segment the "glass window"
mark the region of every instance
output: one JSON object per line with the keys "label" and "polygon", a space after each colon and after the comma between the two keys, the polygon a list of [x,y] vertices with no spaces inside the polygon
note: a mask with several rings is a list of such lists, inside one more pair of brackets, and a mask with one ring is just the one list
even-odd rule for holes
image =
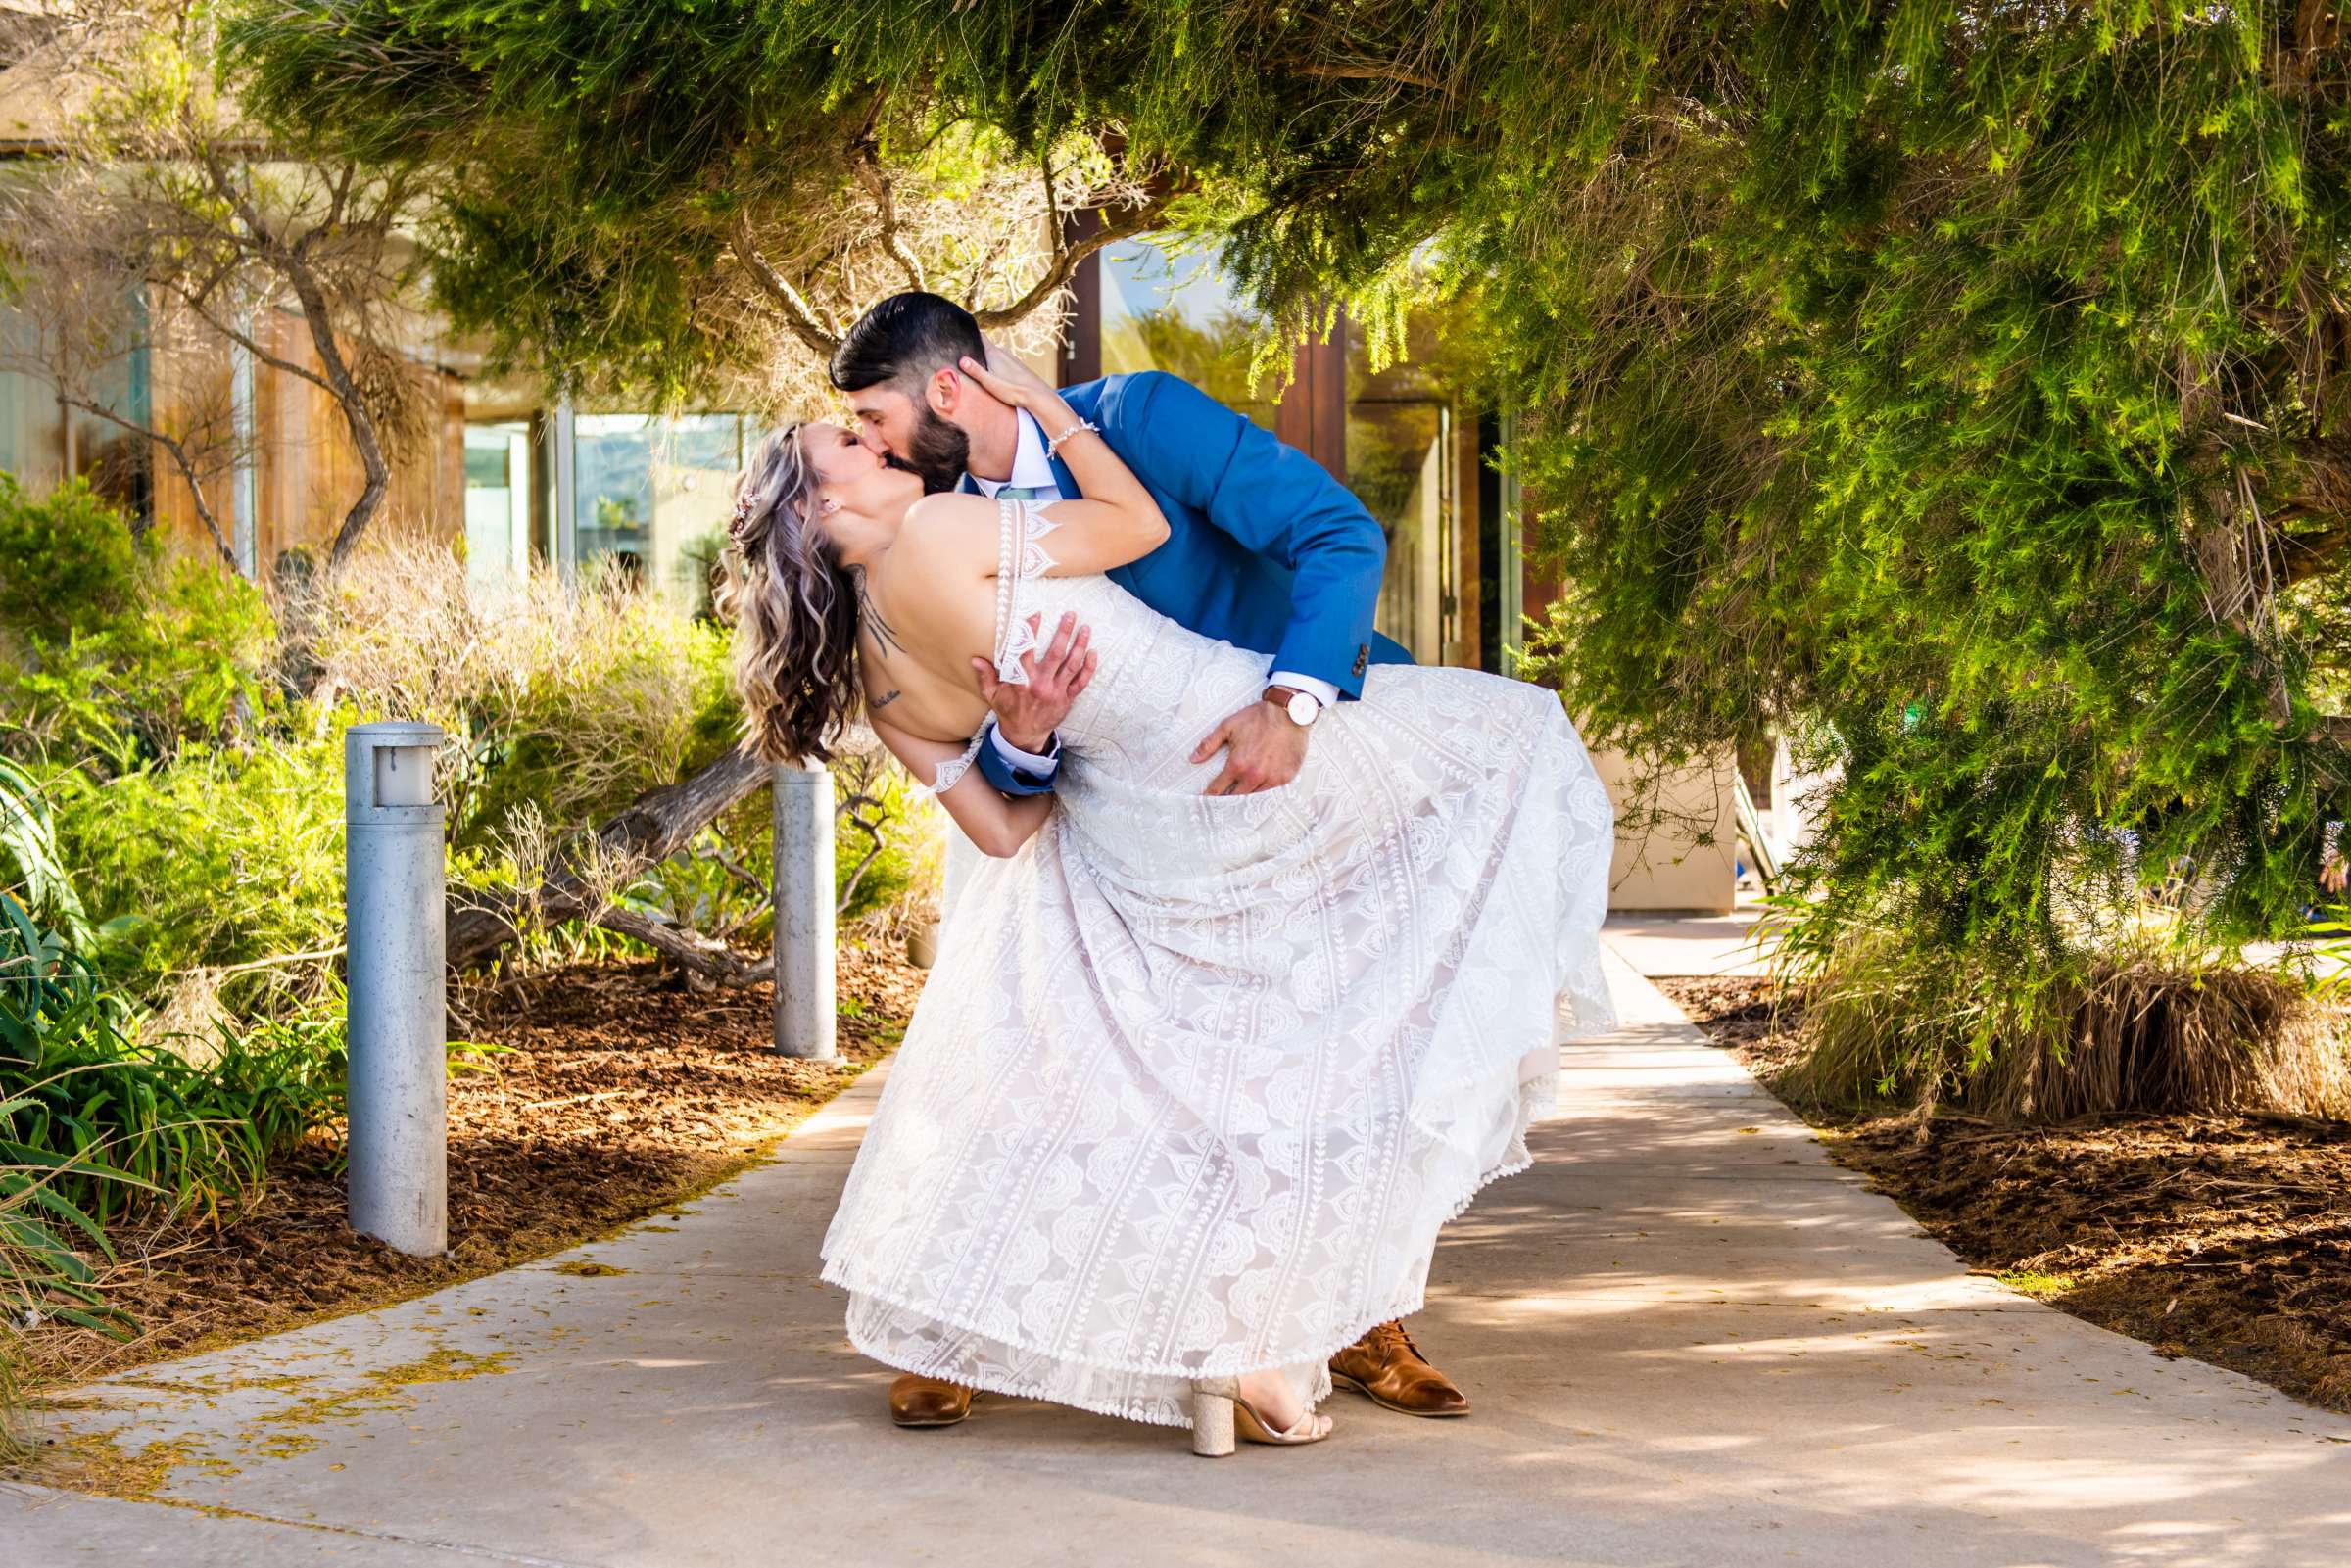
{"label": "glass window", "polygon": [[[43,359],[37,328],[22,314],[0,309],[0,360],[14,360],[24,369],[0,369],[0,468],[16,476],[28,491],[42,494],[70,474],[87,478],[99,494],[136,518],[150,516],[153,456],[147,439],[92,412],[65,407],[53,383],[32,371]],[[128,353],[96,366],[81,386],[84,395],[133,424],[149,423],[150,376],[146,350],[135,339]]]}
{"label": "glass window", "polygon": [[39,492],[56,483],[62,448],[58,425],[59,406],[52,390],[27,374],[0,369],[0,469],[15,475],[27,490]]}
{"label": "glass window", "polygon": [[470,587],[486,591],[511,586],[527,575],[530,558],[530,442],[527,422],[468,424],[464,432],[464,513],[466,574]]}
{"label": "glass window", "polygon": [[1415,358],[1373,373],[1364,345],[1351,340],[1348,356],[1347,479],[1388,538],[1388,557],[1375,623],[1422,663],[1447,663],[1458,635],[1457,477],[1452,404]]}
{"label": "glass window", "polygon": [[[1462,352],[1439,311],[1415,313],[1402,362],[1373,373],[1364,342],[1353,332],[1345,334],[1343,462],[1334,432],[1314,434],[1312,453],[1334,466],[1383,530],[1389,559],[1376,610],[1376,625],[1424,663],[1475,662],[1480,658],[1478,572],[1482,567],[1476,441],[1464,440],[1451,389],[1463,368],[1448,361]],[[1281,430],[1270,385],[1252,389],[1248,371],[1264,319],[1233,292],[1212,254],[1172,252],[1146,239],[1120,242],[1099,253],[1099,365],[1105,375],[1159,368],[1181,376],[1269,430]],[[1299,432],[1337,414],[1339,355],[1309,350],[1298,356],[1297,375],[1281,396],[1295,401],[1288,425]],[[1493,566],[1500,571],[1506,551],[1498,539]]]}
{"label": "glass window", "polygon": [[632,580],[688,607],[701,607],[708,595],[708,573],[732,511],[730,486],[744,459],[744,420],[734,413],[666,418],[635,414],[581,414],[574,425],[574,552],[577,565],[613,557]]}
{"label": "glass window", "polygon": [[616,558],[630,579],[642,582],[651,541],[653,418],[642,415],[580,415],[575,422],[575,547],[581,565],[608,556]]}
{"label": "glass window", "polygon": [[1232,293],[1210,254],[1176,254],[1144,239],[1117,242],[1101,251],[1101,365],[1104,375],[1158,369],[1179,376],[1269,430],[1274,427],[1275,403],[1269,386],[1251,388],[1248,365],[1262,319]]}

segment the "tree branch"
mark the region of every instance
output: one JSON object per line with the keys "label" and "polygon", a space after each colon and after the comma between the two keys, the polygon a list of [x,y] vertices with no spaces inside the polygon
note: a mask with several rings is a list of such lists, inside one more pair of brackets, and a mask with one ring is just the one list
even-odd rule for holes
{"label": "tree branch", "polygon": [[[322,229],[314,228],[291,246],[271,226],[246,190],[238,186],[214,149],[204,148],[199,159],[216,194],[235,211],[246,228],[251,248],[277,270],[295,294],[324,375],[311,378],[334,397],[364,473],[362,491],[346,513],[327,553],[330,572],[344,566],[389,490],[390,472],[373,414],[337,341],[331,305],[324,285],[307,254],[308,245]],[[352,168],[346,166],[333,210],[339,213]]]}
{"label": "tree branch", "polygon": [[[769,781],[769,765],[738,749],[734,749],[678,783],[647,792],[598,830],[599,850],[588,860],[627,879],[682,850],[712,820]],[[467,893],[468,903],[453,902],[448,912],[446,957],[453,969],[478,964],[517,938],[527,913],[552,923],[592,914],[601,902],[584,879],[558,869],[531,892]]]}
{"label": "tree branch", "polygon": [[138,424],[88,399],[59,389],[59,400],[69,406],[77,408],[165,449],[188,485],[197,513],[212,538],[220,556],[234,574],[243,575],[233,549],[205,496],[198,472],[181,442],[158,429]]}
{"label": "tree branch", "polygon": [[1346,80],[1384,81],[1437,91],[1444,91],[1446,84],[1437,78],[1392,66],[1373,63],[1352,64],[1333,64],[1310,62],[1289,62],[1280,68],[1295,73],[1317,78]]}
{"label": "tree branch", "polygon": [[182,286],[168,279],[153,280],[168,289],[194,312],[205,325],[253,356],[256,359],[273,369],[305,381],[331,395],[334,389],[323,376],[265,348],[249,334],[216,316]]}
{"label": "tree branch", "polygon": [[756,982],[748,977],[756,967],[738,956],[726,943],[687,927],[657,922],[628,909],[613,907],[597,917],[596,925],[648,945],[692,975],[711,984],[738,987]]}
{"label": "tree branch", "polygon": [[2343,564],[2346,546],[2351,546],[2351,521],[2319,532],[2279,536],[2279,546],[2283,557],[2285,579],[2288,584],[2295,584],[2338,570]]}
{"label": "tree branch", "polygon": [[879,165],[875,128],[888,94],[886,89],[875,96],[859,135],[849,144],[850,161],[856,177],[876,206],[881,221],[880,242],[897,263],[914,289],[927,292],[929,288],[921,263],[904,242],[896,210],[892,183]]}
{"label": "tree branch", "polygon": [[759,286],[782,309],[787,325],[803,344],[821,357],[828,358],[840,342],[838,335],[826,331],[803,296],[761,254],[747,214],[738,212],[732,236],[737,254]]}
{"label": "tree branch", "polygon": [[1130,212],[1127,216],[1074,242],[1064,243],[1057,234],[1055,255],[1044,275],[1019,300],[1009,307],[974,312],[975,320],[984,331],[1020,322],[1067,284],[1079,264],[1105,246],[1151,229],[1174,202],[1192,188],[1185,183],[1168,191]]}

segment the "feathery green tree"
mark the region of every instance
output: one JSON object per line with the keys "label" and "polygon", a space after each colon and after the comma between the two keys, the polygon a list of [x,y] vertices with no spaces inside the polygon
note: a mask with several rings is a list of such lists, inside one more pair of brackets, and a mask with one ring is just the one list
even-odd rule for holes
{"label": "feathery green tree", "polygon": [[596,365],[678,387],[727,358],[736,322],[764,309],[809,349],[888,278],[845,275],[815,236],[837,223],[888,235],[893,178],[954,200],[941,148],[1053,168],[1080,149],[1093,188],[1125,180],[1119,221],[1208,232],[1282,336],[1313,326],[1339,300],[1392,345],[1404,303],[1436,292],[1472,309],[1489,352],[1484,394],[1523,415],[1516,463],[1545,507],[1534,539],[1569,581],[1541,659],[1595,737],[1665,762],[1777,726],[1841,771],[1806,876],[1805,951],[1893,951],[1915,982],[1896,1029],[1927,1055],[1885,1073],[1931,1094],[2002,1040],[2061,1052],[2085,988],[2145,883],[2184,876],[2191,936],[2224,944],[2291,927],[2310,893],[2326,820],[2343,812],[2351,451],[2341,428],[2351,332],[2342,298],[2351,90],[2336,13],[2309,2],[2183,7],[2140,0],[1107,0],[1057,8],[1001,0],[591,0],[546,7],[471,0],[247,0],[231,45],[262,114],[449,168],[440,266],[452,307],[565,375]]}

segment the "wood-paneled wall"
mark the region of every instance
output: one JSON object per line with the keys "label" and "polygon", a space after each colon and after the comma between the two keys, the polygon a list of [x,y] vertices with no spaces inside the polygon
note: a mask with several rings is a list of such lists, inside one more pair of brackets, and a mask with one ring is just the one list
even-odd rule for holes
{"label": "wood-paneled wall", "polygon": [[[338,404],[324,389],[300,377],[257,361],[254,399],[257,558],[264,577],[280,552],[295,546],[322,553],[364,487],[363,471]],[[462,531],[464,389],[459,377],[433,366],[411,362],[408,369],[419,417],[406,439],[389,441],[391,487],[371,529],[455,541]],[[175,429],[190,409],[226,406],[231,371],[227,353],[158,357],[153,394],[153,415],[166,429]],[[185,480],[158,454],[154,502],[157,523],[193,549],[211,550]],[[257,324],[256,339],[273,355],[313,371],[320,366],[304,320],[290,312],[273,312]],[[226,533],[234,513],[233,481],[223,472],[206,482],[206,498]]]}

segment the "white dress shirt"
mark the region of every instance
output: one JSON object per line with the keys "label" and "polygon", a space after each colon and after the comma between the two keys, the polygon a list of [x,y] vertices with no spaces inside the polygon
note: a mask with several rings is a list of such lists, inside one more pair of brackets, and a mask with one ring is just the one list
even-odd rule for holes
{"label": "white dress shirt", "polygon": [[[1065,498],[1039,422],[1026,410],[1018,410],[1015,459],[1008,477],[992,480],[975,473],[969,476],[982,492],[992,499],[1006,485],[1034,492],[1032,503],[1042,506]],[[1050,755],[1032,753],[1012,745],[990,718],[991,741],[1000,757],[1017,770],[1035,776],[1050,776],[1059,766],[1058,746]],[[1276,670],[1270,675],[1267,685],[1284,687],[1310,694],[1326,709],[1338,701],[1339,692],[1334,684],[1309,676]]]}

